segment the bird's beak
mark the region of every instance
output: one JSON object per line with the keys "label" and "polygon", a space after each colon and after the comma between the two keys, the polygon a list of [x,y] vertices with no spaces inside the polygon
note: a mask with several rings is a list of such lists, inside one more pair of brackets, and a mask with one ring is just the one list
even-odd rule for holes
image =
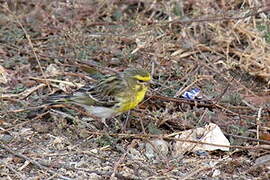
{"label": "bird's beak", "polygon": [[150,87],[151,84],[153,84],[153,81],[151,80],[146,82],[145,81],[145,86]]}

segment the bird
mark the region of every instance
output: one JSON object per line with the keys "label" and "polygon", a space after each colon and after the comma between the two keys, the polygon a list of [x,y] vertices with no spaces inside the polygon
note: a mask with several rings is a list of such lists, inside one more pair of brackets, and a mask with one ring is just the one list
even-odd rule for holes
{"label": "bird", "polygon": [[130,110],[135,108],[144,98],[149,86],[152,77],[148,71],[142,68],[129,68],[121,72],[115,74],[106,76],[99,81],[93,85],[86,85],[69,95],[53,95],[48,98],[48,102],[55,103],[61,103],[74,104],[82,107],[88,112],[95,117],[100,118],[107,128],[106,119],[112,118]]}

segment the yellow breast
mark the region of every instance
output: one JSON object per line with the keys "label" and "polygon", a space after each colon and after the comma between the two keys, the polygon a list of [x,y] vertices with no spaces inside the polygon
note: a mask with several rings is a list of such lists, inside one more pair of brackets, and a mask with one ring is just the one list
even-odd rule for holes
{"label": "yellow breast", "polygon": [[122,97],[119,104],[121,106],[116,110],[119,112],[125,112],[136,107],[144,98],[145,95],[148,88],[146,86],[136,85],[136,86],[133,92],[129,94],[131,95],[129,96],[125,96],[123,99]]}

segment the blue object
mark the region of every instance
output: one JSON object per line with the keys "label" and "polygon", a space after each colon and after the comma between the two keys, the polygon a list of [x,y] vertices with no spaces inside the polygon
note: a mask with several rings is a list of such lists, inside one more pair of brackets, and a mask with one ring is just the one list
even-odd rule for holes
{"label": "blue object", "polygon": [[200,98],[199,95],[201,91],[199,88],[195,88],[193,89],[192,89],[183,93],[182,97],[189,100],[194,100],[196,98]]}
{"label": "blue object", "polygon": [[199,156],[208,156],[209,154],[209,153],[203,150],[199,150],[195,151],[195,154]]}

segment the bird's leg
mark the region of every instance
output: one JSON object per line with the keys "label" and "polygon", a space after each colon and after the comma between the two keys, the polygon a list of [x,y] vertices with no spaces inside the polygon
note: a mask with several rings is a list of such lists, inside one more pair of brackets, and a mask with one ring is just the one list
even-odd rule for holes
{"label": "bird's leg", "polygon": [[128,111],[126,118],[123,125],[122,126],[122,131],[125,132],[126,130],[127,125],[129,120],[130,111]]}
{"label": "bird's leg", "polygon": [[103,123],[108,130],[109,127],[106,122],[106,118],[101,118],[102,123]]}

